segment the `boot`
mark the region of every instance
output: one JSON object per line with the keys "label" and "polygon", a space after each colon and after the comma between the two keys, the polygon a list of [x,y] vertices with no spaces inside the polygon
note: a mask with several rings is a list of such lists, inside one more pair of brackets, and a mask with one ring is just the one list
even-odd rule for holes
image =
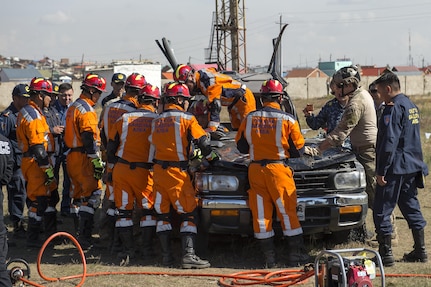
{"label": "boot", "polygon": [[27,248],[40,248],[43,244],[44,243],[40,240],[39,236],[41,229],[42,223],[41,221],[37,221],[33,218],[29,218],[27,233]]}
{"label": "boot", "polygon": [[[57,232],[57,219],[56,212],[48,212],[44,214],[44,220],[43,218],[45,232],[46,238],[50,238],[49,237]],[[50,242],[53,243],[54,245],[58,245],[61,244],[61,240],[58,236],[57,238]]]}
{"label": "boot", "polygon": [[182,249],[183,253],[182,264],[182,268],[186,269],[197,268],[199,269],[211,267],[209,261],[200,259],[195,253],[194,247],[195,243],[195,238],[196,234],[192,233],[182,233],[181,235]]}
{"label": "boot", "polygon": [[414,250],[407,254],[404,254],[403,259],[403,261],[410,262],[422,262],[424,263],[428,261],[427,254],[425,247],[424,233],[424,229],[418,230],[413,230],[412,228],[412,233],[414,241]]}
{"label": "boot", "polygon": [[143,227],[141,228],[142,240],[142,257],[144,260],[148,260],[154,257],[153,243],[153,239],[155,234],[155,226],[146,226],[148,227]]}
{"label": "boot", "polygon": [[86,250],[90,249],[93,245],[92,240],[92,232],[94,220],[94,214],[92,214],[85,212],[79,212],[79,230],[78,241],[81,246],[82,249]]}
{"label": "boot", "polygon": [[379,235],[378,234],[377,239],[379,243],[379,253],[381,257],[383,264],[385,267],[389,267],[394,265],[395,261],[392,251],[391,244],[391,234],[386,234],[388,235]]}
{"label": "boot", "polygon": [[263,239],[259,239],[260,246],[265,258],[265,268],[272,268],[276,267],[276,265],[275,250],[273,236],[269,238]]}
{"label": "boot", "polygon": [[173,267],[174,263],[174,259],[172,255],[170,239],[170,235],[171,231],[163,231],[161,232],[157,232],[160,242],[162,254],[162,265],[166,267]]}
{"label": "boot", "polygon": [[118,233],[118,236],[123,244],[123,251],[122,251],[117,254],[117,258],[121,259],[121,261],[120,265],[124,266],[129,264],[130,259],[134,259],[134,252],[135,254],[134,248],[134,244],[133,231],[132,227],[118,227],[120,228],[116,228]]}
{"label": "boot", "polygon": [[16,239],[24,239],[28,236],[26,236],[26,231],[23,225],[23,222],[20,220],[21,221],[13,222],[13,238]]}
{"label": "boot", "polygon": [[311,262],[311,259],[306,250],[304,245],[303,236],[304,235],[300,234],[295,236],[287,237],[288,246],[287,265],[291,267],[296,267]]}
{"label": "boot", "polygon": [[[103,214],[101,219],[99,222],[99,231],[101,247],[105,248],[111,251],[114,243],[113,239],[116,237],[118,241],[118,235],[116,236],[115,235],[117,232],[115,227],[116,219],[115,215],[112,216],[107,214]],[[116,250],[117,252],[121,250],[120,248],[120,250]]]}

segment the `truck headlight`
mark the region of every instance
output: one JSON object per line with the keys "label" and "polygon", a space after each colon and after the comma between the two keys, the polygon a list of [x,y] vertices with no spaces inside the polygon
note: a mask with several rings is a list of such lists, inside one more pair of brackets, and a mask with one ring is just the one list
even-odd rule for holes
{"label": "truck headlight", "polygon": [[340,190],[344,189],[361,188],[365,188],[366,184],[365,176],[365,172],[362,170],[358,170],[356,171],[337,173],[334,177],[334,185],[336,189],[340,189]]}
{"label": "truck headlight", "polygon": [[239,185],[239,181],[237,177],[233,176],[221,175],[214,175],[203,173],[196,173],[195,176],[195,184],[197,189],[202,192],[217,191],[236,191]]}

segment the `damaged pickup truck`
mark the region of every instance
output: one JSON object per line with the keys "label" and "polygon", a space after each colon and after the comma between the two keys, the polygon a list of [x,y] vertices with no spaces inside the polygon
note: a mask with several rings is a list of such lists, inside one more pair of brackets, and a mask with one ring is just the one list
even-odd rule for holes
{"label": "damaged pickup truck", "polygon": [[[311,235],[318,238],[326,234],[332,234],[340,242],[347,240],[351,230],[361,228],[364,224],[367,212],[367,195],[365,191],[365,170],[350,150],[333,148],[324,152],[322,157],[305,156],[298,158],[289,159],[288,164],[294,171],[294,178],[297,189],[297,214],[303,228],[305,235]],[[223,140],[213,142],[222,159],[203,171],[199,171],[194,174],[194,183],[198,193],[200,216],[200,233],[204,233],[203,239],[209,234],[232,234],[253,235],[251,212],[248,205],[248,192],[249,186],[247,169],[250,161],[248,156],[238,152],[234,138],[236,132],[230,132]],[[306,145],[318,144],[319,139],[306,139]]]}
{"label": "damaged pickup truck", "polygon": [[[297,213],[305,234],[318,238],[325,235],[331,235],[332,241],[344,242],[350,238],[352,229],[363,233],[367,211],[367,195],[365,191],[366,182],[364,169],[350,150],[342,148],[333,148],[324,152],[322,157],[313,157],[307,156],[289,159],[288,164],[294,171],[294,178],[297,190]],[[203,241],[207,241],[210,234],[237,234],[247,236],[253,235],[251,212],[248,205],[248,191],[249,187],[248,172],[249,156],[238,152],[234,139],[236,132],[230,131],[227,135],[212,143],[217,149],[221,159],[204,170],[193,172],[193,178],[198,197],[200,217],[199,235]],[[286,87],[287,83],[276,68],[276,62],[279,44],[286,24],[281,31],[275,43],[273,52],[267,73],[238,74],[229,71],[230,76],[240,81],[253,91],[258,104],[260,87],[263,81],[272,78],[277,79]],[[156,41],[173,68],[178,65],[169,41],[163,38],[163,45]],[[287,93],[282,107],[297,118],[296,110]],[[316,145],[321,139],[306,139],[306,145]],[[277,226],[273,227],[277,233]],[[280,223],[275,219],[275,224]]]}

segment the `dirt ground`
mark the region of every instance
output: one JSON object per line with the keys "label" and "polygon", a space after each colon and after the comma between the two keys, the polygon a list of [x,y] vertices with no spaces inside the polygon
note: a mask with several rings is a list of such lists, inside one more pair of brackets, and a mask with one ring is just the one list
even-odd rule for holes
{"label": "dirt ground", "polygon": [[[181,256],[181,244],[178,237],[174,237],[172,241],[174,253],[178,264],[177,268],[165,268],[160,265],[161,260],[158,241],[154,241],[155,256],[152,260],[146,261],[141,260],[138,252],[128,266],[120,266],[120,262],[115,255],[105,249],[95,247],[85,252],[87,277],[83,286],[174,286],[178,287],[211,286],[220,286],[219,281],[222,277],[243,272],[257,272],[261,270],[268,272],[292,272],[301,268],[287,268],[284,264],[286,251],[284,239],[280,238],[276,240],[277,252],[279,267],[269,270],[262,267],[263,258],[258,245],[253,238],[226,235],[210,237],[210,243],[206,252],[201,251],[200,256],[211,261],[211,268],[199,270],[186,270],[178,268]],[[72,243],[65,243],[54,247],[47,247],[41,258],[40,270],[42,279],[38,271],[38,258],[39,250],[26,248],[25,239],[15,239],[9,233],[9,260],[20,258],[28,261],[31,273],[30,280],[36,282],[42,286],[76,286],[81,278],[50,283],[43,279],[44,276],[56,278],[83,274],[83,268],[78,251]],[[404,253],[410,250],[413,243],[406,222],[398,211],[397,218],[397,226],[399,237],[398,243],[394,248],[395,259],[400,259]],[[373,247],[355,242],[335,246],[328,242],[306,238],[307,247],[311,255],[315,256],[324,249],[369,248]],[[397,262],[396,267],[386,268],[385,273],[414,273],[431,274],[431,264]],[[428,279],[392,279],[387,278],[386,282],[393,282],[385,286],[431,286]],[[423,202],[422,207],[428,223],[431,219],[431,204],[429,196],[422,192]],[[72,219],[59,217],[62,223],[58,225],[59,231],[72,232]],[[315,286],[314,277],[310,277],[305,283],[299,285],[307,287]],[[20,263],[12,263],[9,267],[18,266],[26,270],[26,266]],[[380,278],[375,278],[372,286],[380,286]],[[367,219],[368,225],[372,226],[371,215]],[[427,243],[428,250],[431,250],[429,239]],[[261,284],[256,284],[255,286],[268,286]],[[93,235],[97,242],[97,234]],[[135,241],[139,242],[138,235]]]}

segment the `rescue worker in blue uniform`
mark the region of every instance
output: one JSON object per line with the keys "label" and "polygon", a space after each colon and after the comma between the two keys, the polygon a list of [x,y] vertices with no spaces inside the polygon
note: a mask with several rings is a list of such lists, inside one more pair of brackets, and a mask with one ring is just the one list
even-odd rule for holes
{"label": "rescue worker in blue uniform", "polygon": [[335,82],[332,80],[329,85],[331,89],[331,94],[334,95],[334,98],[325,103],[325,104],[317,115],[314,115],[312,110],[309,110],[307,107],[303,110],[307,125],[313,130],[317,130],[321,128],[325,129],[326,133],[328,134],[332,132],[338,124],[343,114],[345,106],[346,106],[349,99],[347,95],[341,94],[342,93],[337,94],[334,92],[335,86]]}
{"label": "rescue worker in blue uniform", "polygon": [[[0,189],[0,286],[8,287],[12,285],[10,278],[9,271],[7,270],[6,261],[8,254],[7,229],[4,223],[3,204],[4,194]],[[0,134],[0,185],[4,185],[8,183],[11,179],[13,174],[14,165],[13,150],[14,149],[10,141],[4,136]]]}
{"label": "rescue worker in blue uniform", "polygon": [[25,181],[21,169],[22,153],[18,146],[16,134],[17,120],[19,110],[28,103],[30,97],[29,92],[29,86],[25,84],[18,84],[13,88],[12,97],[13,101],[8,108],[1,113],[0,118],[0,133],[10,140],[14,151],[14,166],[12,179],[7,183],[8,199],[8,208],[11,220],[13,224],[13,234],[14,238],[26,238],[26,233],[23,224],[24,218],[23,214],[26,201],[26,188]]}
{"label": "rescue worker in blue uniform", "polygon": [[424,188],[423,176],[428,174],[428,168],[423,159],[420,135],[420,118],[418,108],[407,96],[400,92],[400,83],[398,77],[393,73],[386,73],[375,81],[377,91],[384,99],[386,106],[380,119],[376,147],[376,168],[377,182],[373,212],[373,217],[379,244],[379,250],[384,266],[392,266],[395,262],[391,246],[391,235],[392,231],[391,216],[393,210],[397,204],[412,231],[414,242],[414,250],[404,256],[402,261],[413,262],[427,262],[427,253],[425,248],[424,229],[427,223],[422,214],[417,196],[417,188]]}

